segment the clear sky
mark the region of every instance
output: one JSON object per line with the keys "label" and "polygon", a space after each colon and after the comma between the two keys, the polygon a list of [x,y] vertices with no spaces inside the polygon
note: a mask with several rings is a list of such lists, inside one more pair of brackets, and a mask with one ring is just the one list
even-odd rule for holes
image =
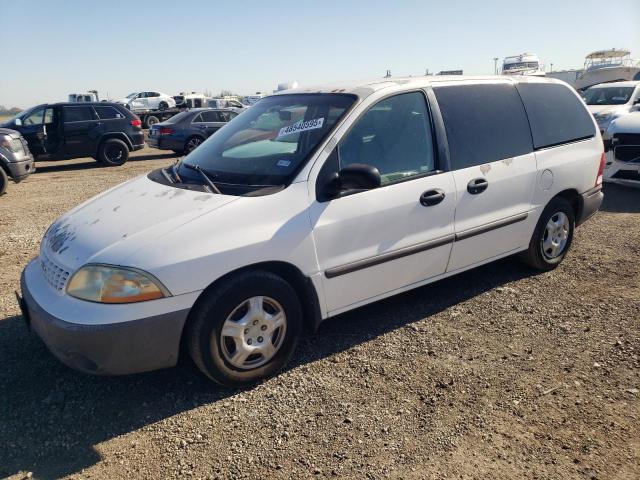
{"label": "clear sky", "polygon": [[0,74],[0,105],[26,107],[38,103],[66,100],[68,93],[97,89],[103,97],[118,98],[137,90],[157,90],[174,95],[181,91],[210,91],[216,94],[225,88],[241,94],[274,90],[279,82],[296,81],[301,85],[380,77],[390,68],[393,75],[418,75],[452,69],[463,69],[466,74],[493,74],[493,59],[525,52],[536,52],[547,66],[553,61],[554,70],[581,67],[587,52],[614,47],[631,49],[633,57],[640,60],[640,0],[529,0],[351,1],[317,0],[263,1],[117,0],[99,1],[51,0],[0,0],[0,43],[3,47]]}

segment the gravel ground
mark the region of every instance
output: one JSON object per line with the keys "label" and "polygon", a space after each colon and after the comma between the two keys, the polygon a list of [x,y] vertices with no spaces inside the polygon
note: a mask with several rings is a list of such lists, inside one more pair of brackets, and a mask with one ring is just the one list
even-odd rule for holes
{"label": "gravel ground", "polygon": [[39,339],[26,330],[13,296],[23,267],[37,252],[41,236],[53,219],[79,202],[119,182],[175,160],[145,148],[121,168],[98,168],[94,161],[40,162],[37,173],[19,185],[12,185],[0,201],[0,477],[19,478],[287,478],[420,479],[439,478],[640,479],[640,191],[607,184],[602,211],[577,231],[572,252],[556,271],[538,275],[510,258],[357,310],[325,322],[318,333],[304,338],[287,372],[252,389],[242,391],[223,389],[204,381],[187,359],[174,369],[126,377],[93,377],[72,371],[55,361]]}

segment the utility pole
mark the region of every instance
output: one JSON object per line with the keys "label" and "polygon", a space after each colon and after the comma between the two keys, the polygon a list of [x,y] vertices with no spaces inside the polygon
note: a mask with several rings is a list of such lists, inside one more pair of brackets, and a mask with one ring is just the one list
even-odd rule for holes
{"label": "utility pole", "polygon": [[497,64],[499,58],[497,57],[495,57],[493,58],[494,62],[494,75],[498,75]]}
{"label": "utility pole", "polygon": [[553,62],[551,62],[550,64],[551,70],[550,68],[550,72],[553,72]]}

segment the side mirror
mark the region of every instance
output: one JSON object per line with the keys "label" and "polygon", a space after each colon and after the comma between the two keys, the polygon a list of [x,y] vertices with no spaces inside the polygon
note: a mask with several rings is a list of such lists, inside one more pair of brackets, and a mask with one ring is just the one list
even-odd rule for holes
{"label": "side mirror", "polygon": [[363,164],[351,164],[330,176],[324,188],[324,196],[328,199],[337,198],[351,193],[378,188],[381,184],[381,177],[377,168],[371,165]]}
{"label": "side mirror", "polygon": [[14,121],[14,125],[17,126],[22,126],[22,120],[20,118],[16,118]]}

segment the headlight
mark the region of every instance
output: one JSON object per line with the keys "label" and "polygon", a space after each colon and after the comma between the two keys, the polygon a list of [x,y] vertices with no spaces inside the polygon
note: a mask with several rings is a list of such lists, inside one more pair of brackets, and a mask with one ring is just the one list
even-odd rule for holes
{"label": "headlight", "polygon": [[14,139],[7,135],[0,135],[0,145],[9,150],[15,153],[22,151],[22,144],[20,139]]}
{"label": "headlight", "polygon": [[156,279],[152,275],[136,269],[95,264],[97,265],[87,265],[79,269],[72,277],[67,287],[67,293],[76,298],[94,302],[115,304],[141,302],[170,296],[169,291]]}

